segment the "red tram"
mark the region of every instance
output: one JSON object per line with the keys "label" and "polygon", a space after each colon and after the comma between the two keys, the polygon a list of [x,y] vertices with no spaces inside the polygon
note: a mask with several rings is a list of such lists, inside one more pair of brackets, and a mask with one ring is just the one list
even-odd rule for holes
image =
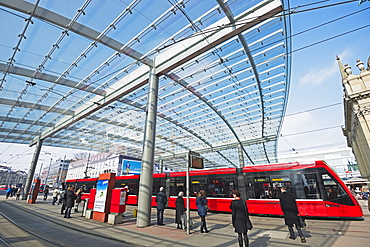
{"label": "red tram", "polygon": [[[240,168],[230,168],[190,171],[190,209],[196,209],[195,202],[196,193],[201,189],[205,190],[210,211],[231,212],[229,206],[232,199],[231,193],[235,188],[240,191],[243,198],[247,198],[248,210],[251,215],[257,215],[276,216],[283,215],[279,202],[280,188],[285,185],[296,197],[300,215],[310,218],[328,218],[362,220],[363,213],[360,205],[343,182],[333,170],[323,161],[318,161],[307,163],[292,163],[259,165]],[[186,176],[185,172],[178,172],[153,174],[152,206],[155,206],[155,195],[161,186],[165,187],[169,198],[168,207],[174,208],[178,192],[182,191],[186,192]],[[128,186],[129,192],[127,204],[136,205],[139,187],[140,175],[127,175],[116,177],[116,188]],[[96,186],[97,178],[81,179],[67,180],[67,185],[73,185],[76,189],[82,187],[86,193]]]}

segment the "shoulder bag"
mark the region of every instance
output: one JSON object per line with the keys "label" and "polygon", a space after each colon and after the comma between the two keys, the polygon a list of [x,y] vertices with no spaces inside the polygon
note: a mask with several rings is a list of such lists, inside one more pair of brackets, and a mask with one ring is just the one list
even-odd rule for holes
{"label": "shoulder bag", "polygon": [[248,214],[246,205],[246,201],[244,199],[244,207],[246,215],[246,226],[248,230],[252,230],[253,228],[252,222],[250,220]]}

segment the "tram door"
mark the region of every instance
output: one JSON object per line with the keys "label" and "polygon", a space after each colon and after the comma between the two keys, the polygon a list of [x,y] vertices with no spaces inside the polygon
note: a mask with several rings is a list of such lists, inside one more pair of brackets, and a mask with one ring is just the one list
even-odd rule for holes
{"label": "tram door", "polygon": [[310,215],[322,216],[326,216],[327,212],[326,211],[325,203],[324,203],[321,191],[318,180],[318,173],[310,173],[306,172],[298,174],[299,181],[300,180],[304,190],[298,189],[296,192],[296,197],[300,214],[304,216],[305,215],[312,216]]}

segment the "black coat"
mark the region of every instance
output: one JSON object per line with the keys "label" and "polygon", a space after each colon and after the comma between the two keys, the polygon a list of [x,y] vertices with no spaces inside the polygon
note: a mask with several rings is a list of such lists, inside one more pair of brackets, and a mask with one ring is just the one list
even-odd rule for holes
{"label": "black coat", "polygon": [[74,191],[68,190],[67,189],[66,198],[67,198],[66,201],[66,206],[67,208],[71,208],[74,207],[75,197]]}
{"label": "black coat", "polygon": [[297,226],[301,226],[299,225],[298,212],[298,208],[293,194],[289,192],[283,192],[280,196],[280,202],[281,208],[284,214],[285,224],[285,225],[289,226],[293,226],[294,223]]}
{"label": "black coat", "polygon": [[176,206],[175,223],[176,223],[180,224],[181,222],[181,216],[185,211],[184,201],[183,197],[179,196],[178,197],[176,200]]}
{"label": "black coat", "polygon": [[166,194],[163,192],[161,191],[157,193],[156,197],[157,209],[161,210],[165,209],[165,207],[167,200]]}
{"label": "black coat", "polygon": [[247,233],[247,222],[249,217],[248,212],[247,206],[244,200],[238,199],[239,200],[235,200],[231,201],[230,208],[232,211],[232,222],[234,229],[235,227],[235,232],[240,233]]}
{"label": "black coat", "polygon": [[81,191],[77,193],[76,196],[76,203],[80,203],[82,199],[82,193],[84,192]]}

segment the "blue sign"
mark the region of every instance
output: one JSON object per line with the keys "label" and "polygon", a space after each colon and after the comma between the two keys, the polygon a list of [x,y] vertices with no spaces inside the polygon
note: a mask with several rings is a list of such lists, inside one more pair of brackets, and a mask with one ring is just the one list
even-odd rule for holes
{"label": "blue sign", "polygon": [[141,173],[141,169],[142,163],[141,161],[131,160],[122,160],[122,170],[121,175],[135,174],[139,174]]}

